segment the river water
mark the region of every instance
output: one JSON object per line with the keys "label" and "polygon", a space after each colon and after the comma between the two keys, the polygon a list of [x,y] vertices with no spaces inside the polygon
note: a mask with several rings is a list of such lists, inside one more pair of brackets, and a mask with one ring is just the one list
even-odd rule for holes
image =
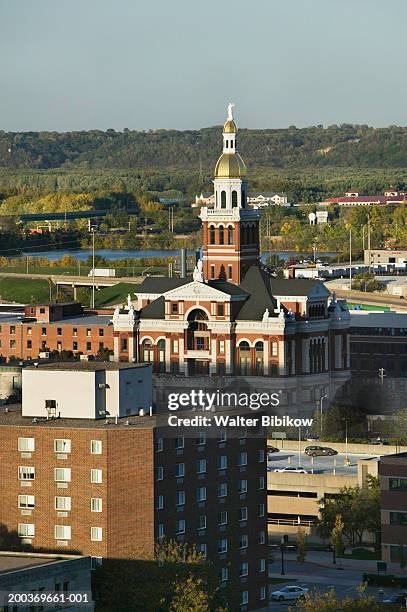
{"label": "river water", "polygon": [[[152,249],[140,250],[122,250],[96,249],[94,254],[107,260],[126,259],[138,259],[150,257],[178,257],[181,250],[156,250]],[[60,250],[30,252],[30,256],[37,257],[43,257],[53,261],[59,259],[65,255],[69,255],[79,260],[83,261],[92,255],[92,249],[62,249]],[[287,260],[291,257],[304,257],[313,258],[313,253],[301,253],[294,251],[273,251],[271,252],[263,252],[261,256],[262,261],[266,261],[269,255],[276,255],[281,259]],[[317,252],[315,254],[315,258],[329,258],[334,257],[338,254],[334,252]],[[194,255],[194,251],[188,251],[188,255]]]}

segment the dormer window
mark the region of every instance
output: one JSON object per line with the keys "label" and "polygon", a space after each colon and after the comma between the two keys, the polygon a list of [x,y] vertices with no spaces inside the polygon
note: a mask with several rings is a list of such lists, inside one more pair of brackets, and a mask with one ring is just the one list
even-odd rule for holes
{"label": "dormer window", "polygon": [[178,303],[171,303],[171,314],[178,314]]}

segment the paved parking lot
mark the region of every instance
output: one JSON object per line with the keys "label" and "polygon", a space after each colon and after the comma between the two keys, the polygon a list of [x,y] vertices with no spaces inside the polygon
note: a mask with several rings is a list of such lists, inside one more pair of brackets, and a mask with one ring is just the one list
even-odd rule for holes
{"label": "paved parking lot", "polygon": [[[337,567],[331,564],[331,553],[318,553],[308,552],[306,563],[298,563],[295,552],[287,551],[285,555],[285,568],[286,576],[281,576],[281,562],[277,547],[273,548],[275,552],[275,559],[269,566],[269,577],[275,580],[281,580],[281,583],[270,584],[270,593],[288,585],[306,586],[311,591],[316,590],[325,593],[333,588],[339,598],[349,597],[357,599],[359,595],[358,589],[365,571],[372,571],[371,565],[377,562],[370,562],[345,559],[337,560]],[[400,593],[402,589],[385,588],[381,597],[379,587],[367,587],[365,594],[373,596],[376,601],[380,601],[394,594]],[[268,610],[287,610],[289,606],[295,610],[295,605],[291,602],[279,602],[271,600]]]}
{"label": "paved parking lot", "polygon": [[336,474],[351,474],[357,472],[357,460],[376,458],[378,456],[357,454],[348,454],[350,465],[345,465],[346,455],[342,453],[332,456],[310,457],[303,452],[293,451],[294,450],[285,451],[284,449],[270,455],[267,463],[268,471],[272,472],[277,468],[282,468],[288,466],[296,467],[300,465],[310,473],[318,474],[329,473],[333,474],[334,469]]}

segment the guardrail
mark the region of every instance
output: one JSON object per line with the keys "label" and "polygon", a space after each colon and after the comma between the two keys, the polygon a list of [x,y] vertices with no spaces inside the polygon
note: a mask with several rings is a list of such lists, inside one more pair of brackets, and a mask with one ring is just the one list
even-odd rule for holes
{"label": "guardrail", "polygon": [[310,527],[310,528],[315,525],[315,521],[307,520],[302,520],[298,521],[294,519],[272,519],[268,518],[268,524],[271,524],[285,526],[301,526]]}

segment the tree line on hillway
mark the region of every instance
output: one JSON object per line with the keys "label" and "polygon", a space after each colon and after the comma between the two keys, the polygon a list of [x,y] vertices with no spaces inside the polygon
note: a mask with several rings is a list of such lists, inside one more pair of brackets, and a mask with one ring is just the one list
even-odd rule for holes
{"label": "tree line on hillway", "polygon": [[[221,147],[221,125],[199,130],[167,130],[133,131],[125,128],[122,132],[111,129],[68,132],[0,132],[0,167],[11,169],[50,169],[54,168],[73,169],[121,169],[130,168],[181,171],[192,166],[202,166],[204,172],[211,172],[214,164],[213,154]],[[311,168],[320,168],[336,166],[384,168],[405,167],[407,163],[407,128],[395,126],[384,128],[373,128],[366,125],[341,124],[325,128],[321,125],[299,129],[293,126],[283,129],[239,129],[240,149],[247,164],[253,168],[288,168],[292,167]]]}

